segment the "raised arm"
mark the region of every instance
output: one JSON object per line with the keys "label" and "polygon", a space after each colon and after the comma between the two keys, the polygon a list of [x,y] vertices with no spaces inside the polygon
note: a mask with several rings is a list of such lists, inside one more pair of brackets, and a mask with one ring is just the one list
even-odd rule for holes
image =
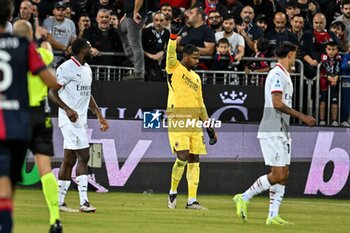
{"label": "raised arm", "polygon": [[172,69],[176,66],[177,62],[176,48],[177,42],[176,40],[178,35],[182,31],[183,25],[182,26],[179,22],[173,21],[171,23],[171,30],[169,42],[167,47],[166,64],[166,70],[168,74],[172,73]]}

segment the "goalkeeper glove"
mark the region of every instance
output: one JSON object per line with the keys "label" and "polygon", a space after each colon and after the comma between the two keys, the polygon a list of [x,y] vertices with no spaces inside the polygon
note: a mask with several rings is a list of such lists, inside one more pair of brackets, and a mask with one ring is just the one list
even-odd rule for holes
{"label": "goalkeeper glove", "polygon": [[214,129],[209,127],[210,128],[206,128],[209,138],[210,138],[209,143],[210,145],[214,145],[217,141],[217,137]]}
{"label": "goalkeeper glove", "polygon": [[179,35],[181,32],[183,28],[183,24],[182,26],[181,22],[173,20],[172,22],[171,20],[171,31],[170,29],[171,33],[170,38],[172,39],[176,39],[177,35]]}

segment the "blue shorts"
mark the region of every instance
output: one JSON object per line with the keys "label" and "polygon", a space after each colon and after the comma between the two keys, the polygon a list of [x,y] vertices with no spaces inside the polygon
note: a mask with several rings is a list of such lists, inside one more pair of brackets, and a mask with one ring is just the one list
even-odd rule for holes
{"label": "blue shorts", "polygon": [[23,165],[26,157],[27,151],[27,142],[21,141],[0,141],[0,177],[2,176],[9,177],[13,185],[14,184],[22,181],[22,173],[21,175]]}

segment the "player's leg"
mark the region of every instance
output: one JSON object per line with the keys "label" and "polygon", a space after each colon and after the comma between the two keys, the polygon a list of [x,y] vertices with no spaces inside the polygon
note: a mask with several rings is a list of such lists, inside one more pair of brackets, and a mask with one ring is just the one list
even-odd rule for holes
{"label": "player's leg", "polygon": [[285,190],[285,186],[289,175],[290,153],[290,149],[291,147],[290,142],[276,140],[275,143],[276,146],[280,145],[278,150],[275,154],[275,161],[271,160],[271,171],[268,175],[268,178],[271,184],[273,184],[270,188],[270,199],[269,212],[268,217],[265,224],[275,224],[280,225],[291,224],[279,217],[279,209],[284,197]]}
{"label": "player's leg", "polygon": [[0,141],[0,226],[1,232],[8,233],[12,232],[13,219],[12,215],[14,198],[14,192],[16,183],[22,181],[22,176],[21,172],[26,155],[27,147],[27,143],[19,141],[8,142]]}
{"label": "player's leg", "polygon": [[183,175],[185,167],[187,164],[187,162],[189,154],[189,150],[183,150],[179,151],[176,151],[177,158],[173,166],[171,176],[171,187],[169,192],[168,203],[168,208],[174,209],[176,206],[177,189]]}
{"label": "player's leg", "polygon": [[42,188],[43,193],[49,210],[50,217],[49,221],[50,227],[50,232],[54,233],[55,232],[57,233],[62,232],[62,225],[60,221],[59,209],[58,202],[58,186],[56,178],[52,173],[51,162],[51,158],[54,154],[53,147],[52,127],[51,118],[48,117],[41,107],[39,108],[32,108],[32,114],[31,118],[33,131],[32,138],[29,144],[29,148],[35,156],[34,156],[37,167],[41,178]]}
{"label": "player's leg", "polygon": [[199,182],[200,177],[199,154],[203,154],[202,155],[207,153],[204,141],[204,139],[202,131],[198,132],[193,132],[190,138],[190,151],[187,168],[187,174],[186,174],[188,185],[188,201],[186,207],[187,209],[206,210],[206,208],[200,205],[197,200],[197,193]]}
{"label": "player's leg", "polygon": [[180,131],[178,133],[177,129],[172,129],[168,134],[170,146],[173,153],[176,153],[177,158],[176,159],[173,166],[171,176],[171,187],[169,193],[167,204],[168,208],[172,209],[176,208],[176,202],[177,192],[178,186],[180,182],[184,172],[185,167],[187,164],[187,162],[189,154],[189,138],[184,132]]}
{"label": "player's leg", "polygon": [[12,183],[10,178],[11,158],[10,152],[1,141],[0,143],[0,204],[0,228],[4,232],[11,232],[13,223],[12,214],[13,206],[13,202],[12,195],[13,197],[12,187]]}
{"label": "player's leg", "polygon": [[64,157],[58,175],[58,179],[59,197],[58,202],[59,200],[59,209],[63,211],[72,212],[77,212],[72,209],[68,208],[66,204],[65,203],[65,197],[71,183],[71,177],[72,169],[75,164],[77,159],[75,154],[72,150],[66,149],[64,151]]}
{"label": "player's leg", "polygon": [[50,220],[51,232],[62,232],[62,226],[60,220],[58,201],[58,186],[56,178],[52,173],[51,164],[51,159],[49,156],[41,154],[35,154],[35,161],[38,167],[39,172],[41,179],[43,193],[49,210],[50,216]]}
{"label": "player's leg", "polygon": [[78,186],[79,195],[80,201],[80,208],[81,212],[93,212],[97,209],[91,205],[90,204],[87,193],[88,189],[88,185],[87,166],[89,159],[90,155],[89,154],[89,148],[84,148],[75,151],[78,161],[76,169],[76,178]]}
{"label": "player's leg", "polygon": [[197,192],[199,183],[200,173],[199,159],[199,155],[195,154],[190,154],[189,157],[187,169],[187,174],[186,174],[188,185],[188,201],[186,207],[188,209],[204,209],[204,207],[200,206],[197,200]]}

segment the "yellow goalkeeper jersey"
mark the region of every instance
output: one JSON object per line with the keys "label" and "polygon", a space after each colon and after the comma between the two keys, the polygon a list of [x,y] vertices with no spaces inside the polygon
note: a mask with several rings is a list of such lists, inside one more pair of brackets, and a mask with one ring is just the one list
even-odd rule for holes
{"label": "yellow goalkeeper jersey", "polygon": [[168,76],[168,86],[169,90],[168,94],[167,111],[168,115],[171,114],[191,115],[193,118],[200,119],[204,121],[208,119],[208,115],[206,109],[203,99],[202,92],[202,85],[201,80],[198,74],[194,71],[188,69],[184,66],[177,60],[176,49],[176,40],[169,39],[167,50],[166,65],[166,71],[169,75]]}

